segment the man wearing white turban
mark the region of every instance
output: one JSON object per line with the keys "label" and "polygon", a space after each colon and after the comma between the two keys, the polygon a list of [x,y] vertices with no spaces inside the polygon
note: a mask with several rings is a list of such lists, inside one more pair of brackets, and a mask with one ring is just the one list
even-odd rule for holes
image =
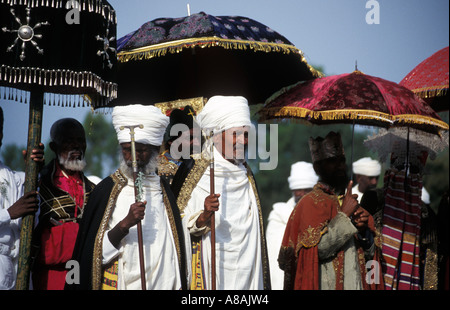
{"label": "man wearing white turban", "polygon": [[294,163],[291,167],[290,175],[288,178],[289,187],[292,193],[292,197],[286,202],[278,202],[273,205],[273,208],[268,217],[268,223],[266,231],[268,252],[269,256],[270,271],[271,283],[272,289],[283,290],[284,271],[279,268],[278,261],[278,257],[287,222],[295,206],[304,195],[310,192],[318,181],[319,178],[315,172],[312,164],[301,161]]}
{"label": "man wearing white turban", "polygon": [[[210,99],[197,117],[197,121],[204,133],[214,132],[213,141],[215,195],[210,193],[210,169],[211,147],[205,146],[202,154],[194,155],[192,160],[184,161],[174,178],[172,185],[177,195],[177,202],[183,217],[183,223],[189,231],[193,240],[193,265],[191,289],[211,289],[211,248],[210,229],[211,217],[215,215],[216,281],[216,288],[220,290],[254,290],[270,288],[270,279],[267,252],[262,222],[261,206],[254,178],[250,169],[245,162],[245,153],[248,142],[248,132],[251,126],[249,107],[246,99],[242,97],[215,96]],[[210,139],[206,144],[212,143]]]}
{"label": "man wearing white turban", "polygon": [[[136,224],[141,221],[142,227],[146,288],[152,290],[175,290],[187,288],[187,277],[185,244],[179,211],[168,183],[156,174],[156,161],[169,119],[155,106],[130,105],[121,107],[115,107],[112,114],[112,120],[121,148],[121,162],[118,170],[98,184],[86,207],[78,236],[73,258],[80,263],[80,284],[65,285],[77,289],[106,289],[137,290],[141,289],[139,254]],[[140,126],[144,126],[134,128],[136,157],[142,198],[140,202],[135,202],[135,194],[132,165],[130,130],[128,126]]]}
{"label": "man wearing white turban", "polygon": [[375,189],[378,182],[378,179],[381,172],[381,166],[379,162],[368,157],[364,157],[354,162],[352,165],[354,176],[354,178],[357,184],[353,188],[351,193],[356,194],[358,195],[357,201],[361,202],[362,195],[369,190]]}

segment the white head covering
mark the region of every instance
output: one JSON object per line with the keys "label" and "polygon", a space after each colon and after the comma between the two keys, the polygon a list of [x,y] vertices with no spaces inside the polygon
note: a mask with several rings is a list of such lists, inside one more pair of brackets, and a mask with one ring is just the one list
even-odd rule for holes
{"label": "white head covering", "polygon": [[301,189],[313,188],[316,183],[317,183],[319,178],[316,174],[311,163],[304,162],[300,161],[295,163],[291,167],[291,172],[289,178],[288,176],[288,181],[290,190]]}
{"label": "white head covering", "polygon": [[112,114],[112,121],[114,128],[116,131],[119,143],[131,142],[130,130],[126,128],[121,131],[120,126],[133,126],[142,124],[144,128],[135,128],[135,142],[146,144],[150,144],[156,146],[161,146],[166,128],[169,123],[169,117],[163,114],[160,109],[154,106],[146,106],[137,104],[137,105],[120,106],[114,107]]}
{"label": "white head covering", "polygon": [[231,128],[236,127],[248,126],[251,127],[252,125],[250,118],[250,112],[247,99],[241,96],[215,96],[210,98],[204,107],[198,115],[196,119],[201,129],[214,129],[214,133],[218,133]]}
{"label": "white head covering", "polygon": [[371,177],[375,177],[380,175],[381,171],[381,166],[379,162],[375,160],[373,160],[369,157],[364,157],[354,162],[352,166],[353,168],[353,173],[356,174],[363,175]]}
{"label": "white head covering", "polygon": [[422,189],[421,200],[426,204],[430,204],[430,195],[427,190],[423,187]]}

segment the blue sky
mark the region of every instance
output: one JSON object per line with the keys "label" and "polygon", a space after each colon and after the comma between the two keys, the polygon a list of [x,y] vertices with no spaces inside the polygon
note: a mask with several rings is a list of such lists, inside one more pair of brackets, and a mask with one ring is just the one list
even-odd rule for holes
{"label": "blue sky", "polygon": [[[366,15],[371,12],[366,6],[367,0],[229,0],[225,1],[213,0],[166,0],[162,1],[136,0],[108,0],[118,13],[118,38],[138,28],[145,22],[161,17],[177,17],[186,16],[188,2],[192,13],[203,11],[213,15],[238,15],[252,18],[270,27],[283,35],[302,51],[310,64],[323,67],[325,74],[329,75],[345,73],[353,71],[357,60],[359,70],[367,74],[380,77],[397,83],[420,62],[442,48],[449,45],[449,0],[378,0],[380,17],[380,24],[366,24]],[[28,121],[28,104],[0,100],[5,115],[4,144],[15,143],[26,146]],[[65,108],[44,106],[42,141],[47,142],[51,125],[58,119],[64,117],[74,117],[82,121],[87,113],[91,113],[89,108]]]}

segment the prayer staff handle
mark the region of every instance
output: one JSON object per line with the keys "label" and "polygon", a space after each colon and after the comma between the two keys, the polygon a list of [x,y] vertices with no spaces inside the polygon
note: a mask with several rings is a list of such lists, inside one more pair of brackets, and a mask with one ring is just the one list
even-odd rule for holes
{"label": "prayer staff handle", "polygon": [[[140,197],[139,191],[136,185],[136,181],[138,177],[137,160],[136,156],[135,141],[135,133],[134,129],[137,128],[143,129],[145,127],[141,124],[137,125],[127,126],[121,126],[119,130],[125,130],[127,127],[130,131],[131,143],[131,147],[132,163],[134,183],[135,201],[139,203],[139,195]],[[145,266],[143,247],[142,225],[140,220],[137,224],[139,257],[140,265],[141,284],[142,290],[146,290]]]}

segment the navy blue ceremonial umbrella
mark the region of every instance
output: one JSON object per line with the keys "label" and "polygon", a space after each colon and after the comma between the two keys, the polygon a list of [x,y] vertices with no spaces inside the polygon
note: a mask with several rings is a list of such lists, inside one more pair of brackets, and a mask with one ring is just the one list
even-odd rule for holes
{"label": "navy blue ceremonial umbrella", "polygon": [[302,52],[283,36],[267,26],[250,18],[238,16],[213,16],[202,12],[185,17],[175,18],[158,18],[144,24],[137,30],[119,39],[117,43],[118,51],[118,82],[120,86],[117,99],[112,102],[111,106],[131,104],[135,103],[148,104],[200,97],[208,98],[215,95],[240,95],[246,97],[250,104],[263,103],[269,96],[280,88],[302,80],[309,80],[322,75],[308,64]]}

